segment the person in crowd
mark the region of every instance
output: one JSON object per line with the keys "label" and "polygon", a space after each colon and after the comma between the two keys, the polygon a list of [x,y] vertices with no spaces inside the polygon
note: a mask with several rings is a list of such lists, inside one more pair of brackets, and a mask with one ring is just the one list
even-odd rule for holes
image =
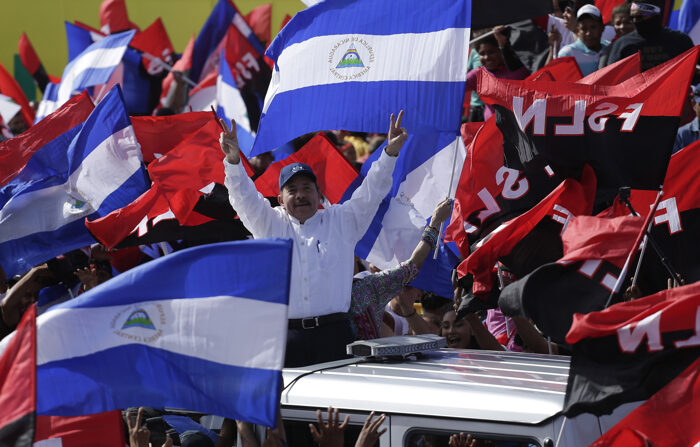
{"label": "person in crowd", "polygon": [[630,16],[630,3],[625,2],[613,8],[611,16],[611,22],[615,31],[615,36],[610,45],[603,49],[599,61],[599,68],[605,67],[607,65],[610,52],[612,45],[616,40],[625,35],[630,33],[635,30],[634,25]]}
{"label": "person in crowd", "polygon": [[[399,317],[405,322],[407,330],[413,320],[414,329],[425,331],[429,329],[416,320],[422,317],[411,312],[416,298],[412,291],[417,289],[407,286],[418,274],[425,260],[436,246],[438,227],[450,216],[452,199],[445,199],[437,205],[432,215],[430,223],[425,229],[421,239],[408,260],[393,268],[373,273],[362,272],[355,276],[352,284],[350,313],[352,317],[351,321],[356,338],[365,339],[371,339],[380,337],[384,311],[388,301],[400,294],[406,298],[400,302],[406,301],[411,309],[404,313],[404,308],[396,308],[404,316]],[[396,332],[396,335],[403,335],[408,331],[400,333]]]}
{"label": "person in crowd", "polygon": [[389,191],[392,183],[392,173],[400,150],[407,138],[406,130],[400,126],[403,115],[402,110],[396,118],[391,114],[387,147],[369,171],[362,184],[347,202],[318,211],[321,194],[312,168],[299,163],[291,164],[282,169],[279,179],[280,193],[279,198],[280,207],[272,208],[245,173],[241,163],[235,128],[229,131],[223,119],[220,124],[227,130],[221,134],[220,145],[225,157],[224,164],[226,176],[225,181],[231,204],[238,212],[240,219],[256,238],[273,237],[285,237],[293,240],[292,268],[289,307],[289,327],[285,365],[291,367],[345,358],[345,346],[354,340],[348,314],[350,306],[354,247],[367,229],[381,201]]}
{"label": "person in crowd", "polygon": [[700,83],[694,86],[691,86],[690,95],[690,100],[694,111],[696,115],[694,119],[688,123],[682,126],[678,129],[673,148],[673,153],[677,152],[700,138]]}
{"label": "person in crowd", "polygon": [[598,69],[600,56],[611,43],[606,40],[601,39],[604,26],[601,13],[599,9],[592,5],[585,5],[577,10],[577,21],[576,30],[578,39],[572,43],[561,48],[557,57],[574,56],[583,76],[587,76]]}
{"label": "person in crowd", "polygon": [[612,64],[639,51],[641,52],[641,67],[643,71],[666,62],[693,47],[693,42],[686,34],[663,26],[663,17],[665,2],[661,0],[631,1],[630,16],[636,29],[632,32],[621,37],[612,45],[607,63]]}
{"label": "person in crowd", "polygon": [[443,317],[441,331],[441,335],[446,338],[448,348],[463,349],[506,350],[486,328],[483,324],[479,316],[473,313],[468,314],[463,318],[457,318],[457,312],[453,310],[448,310]]}
{"label": "person in crowd", "polygon": [[429,332],[434,334],[439,335],[441,327],[441,322],[445,312],[451,308],[452,300],[449,298],[442,297],[432,292],[425,292],[421,298],[421,307],[423,311],[422,317],[428,326]]}
{"label": "person in crowd", "polygon": [[573,43],[576,39],[576,18],[575,11],[580,2],[576,2],[571,0],[559,0],[557,3],[561,16],[550,14],[547,22],[546,29],[548,33],[549,45],[549,53],[545,64],[547,64],[557,57],[559,50],[565,46]]}
{"label": "person in crowd", "polygon": [[[53,276],[46,264],[42,264],[33,268],[22,276],[18,281],[8,288],[6,282],[2,287],[7,291],[2,294],[2,300],[0,306],[0,339],[10,334],[17,326],[25,310],[33,303],[37,301],[39,292],[43,288],[53,280]],[[1,276],[4,278],[4,272]]]}
{"label": "person in crowd", "polygon": [[[489,30],[483,30],[475,32],[475,37],[473,40],[473,49],[478,53],[482,68],[471,70],[467,73],[466,86],[466,91],[468,95],[477,88],[478,69],[483,69],[487,70],[496,77],[502,79],[524,79],[530,74],[529,70],[525,67],[515,54],[510,45],[503,26],[493,28],[493,34],[487,34]],[[492,107],[487,105],[484,111],[483,121],[485,121],[492,116],[494,112]]]}
{"label": "person in crowd", "polygon": [[[485,120],[483,118],[484,114],[484,103],[478,95],[475,90],[466,93],[463,108],[463,122],[480,122]],[[472,47],[470,47],[467,68],[467,72],[477,69],[482,66],[478,52]]]}

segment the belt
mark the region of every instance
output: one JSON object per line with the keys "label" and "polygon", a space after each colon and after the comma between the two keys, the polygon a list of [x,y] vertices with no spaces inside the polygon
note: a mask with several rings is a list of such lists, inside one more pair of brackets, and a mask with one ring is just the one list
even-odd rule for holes
{"label": "belt", "polygon": [[340,312],[331,314],[319,316],[288,320],[288,329],[313,329],[317,327],[323,326],[349,319],[348,313]]}

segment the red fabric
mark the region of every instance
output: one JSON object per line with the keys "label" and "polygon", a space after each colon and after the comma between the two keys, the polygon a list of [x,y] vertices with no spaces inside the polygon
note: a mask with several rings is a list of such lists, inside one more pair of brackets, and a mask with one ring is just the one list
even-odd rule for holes
{"label": "red fabric", "polygon": [[[195,39],[193,35],[184,50],[180,59],[173,64],[173,70],[176,71],[188,72],[192,66],[192,57]],[[169,72],[162,82],[162,91],[159,105],[160,104],[162,106],[168,94],[170,87],[174,80],[173,74]]]}
{"label": "red fabric", "polygon": [[193,135],[212,119],[211,112],[190,112],[170,116],[150,117],[131,117],[132,125],[138,141],[141,146],[144,162],[149,163],[156,159],[155,154],[164,155],[179,144]]}
{"label": "red fabric", "polygon": [[292,17],[287,14],[285,14],[285,16],[281,24],[280,29],[280,30],[286,26],[286,24],[290,21]]}
{"label": "red fabric", "polygon": [[484,122],[470,122],[462,124],[460,131],[465,147],[469,147],[474,138],[479,130],[484,124]]}
{"label": "red fabric", "polygon": [[557,262],[569,262],[594,259],[605,259],[621,268],[630,251],[631,247],[642,228],[643,218],[630,216],[611,218],[588,216],[577,216],[570,222],[562,237],[564,256]]}
{"label": "red fabric", "polygon": [[260,69],[257,61],[260,55],[253,47],[248,40],[235,26],[231,25],[228,30],[224,40],[226,60],[227,60],[237,85],[239,89],[245,85],[247,81],[255,77],[255,75]]}
{"label": "red fabric", "polygon": [[124,447],[126,441],[123,426],[123,422],[120,410],[81,416],[68,417],[54,416],[37,416],[36,424],[35,441],[39,441],[52,438],[60,438],[62,447]]}
{"label": "red fabric", "polygon": [[19,41],[18,48],[20,58],[24,66],[30,74],[34,75],[40,67],[41,63],[38,56],[26,34],[22,33]]}
{"label": "red fabric", "polygon": [[693,332],[696,328],[696,318],[700,304],[700,281],[688,285],[662,291],[650,296],[616,304],[604,310],[585,314],[574,314],[574,320],[566,338],[567,343],[573,344],[588,338],[598,338],[617,334],[618,329],[629,325],[635,326],[646,318],[660,312],[659,327],[662,333],[666,332],[685,331]]}
{"label": "red fabric", "polygon": [[[185,222],[192,211],[201,194],[200,190],[213,182],[223,184],[225,178],[222,153],[218,142],[221,130],[217,122],[211,118],[205,125],[162,157],[152,162],[148,168],[151,179],[167,199],[172,211],[179,222]],[[249,176],[253,176],[253,170],[245,159],[241,156],[245,169]]]}
{"label": "red fabric", "polygon": [[20,112],[25,120],[28,127],[32,126],[35,116],[35,111],[30,106],[25,94],[17,82],[5,68],[1,63],[0,65],[0,93],[11,98],[16,103],[21,106]]}
{"label": "red fabric", "polygon": [[277,197],[279,193],[279,174],[283,166],[298,162],[309,165],[316,176],[322,193],[333,204],[338,203],[346,190],[356,178],[358,174],[355,169],[332,143],[322,134],[317,134],[301,149],[283,160],[272,164],[255,182],[256,187],[265,197]]}
{"label": "red fabric", "polygon": [[467,149],[467,154],[457,188],[455,198],[451,220],[446,230],[446,242],[452,241],[456,242],[462,256],[466,258],[469,254],[469,245],[465,229],[466,217],[483,208],[484,204],[477,193],[484,188],[493,196],[497,198],[504,186],[497,184],[494,174],[503,164],[503,136],[497,127],[494,119],[490,119],[479,129]]}
{"label": "red fabric", "polygon": [[620,107],[610,114],[619,116],[627,106],[636,103],[643,103],[642,116],[680,116],[687,93],[688,86],[693,75],[700,46],[696,46],[676,58],[629,79],[617,85],[609,86],[591,85],[565,82],[550,83],[504,80],[496,78],[484,70],[479,70],[478,94],[485,103],[501,105],[512,110],[513,97],[522,97],[527,107],[537,99],[547,99],[547,116],[571,116],[573,106],[576,100],[585,100],[590,108],[613,97]]}
{"label": "red fabric", "polygon": [[4,186],[17,174],[23,169],[27,162],[36,151],[65,132],[86,120],[94,107],[92,102],[86,93],[81,93],[68,101],[56,111],[45,118],[25,132],[18,136],[4,142],[0,143],[0,186]]}
{"label": "red fabric", "polygon": [[541,69],[532,75],[530,80],[535,81],[542,81],[555,82],[555,78],[554,77],[548,69]]}
{"label": "red fabric", "polygon": [[603,68],[596,71],[576,82],[582,84],[595,85],[616,85],[640,73],[641,71],[641,57],[639,51],[633,55],[629,56]]}
{"label": "red fabric", "polygon": [[32,305],[25,312],[14,334],[0,357],[0,410],[0,428],[36,410],[36,305]]}
{"label": "red fabric", "polygon": [[698,359],[679,375],[613,427],[594,443],[590,447],[646,447],[650,445],[657,447],[665,447],[688,446],[694,445],[700,438],[700,406],[698,402],[700,398],[700,359]]}
{"label": "red fabric", "polygon": [[556,205],[562,206],[575,216],[584,214],[588,214],[592,211],[596,188],[595,175],[590,166],[586,166],[580,183],[573,179],[567,179],[563,182],[535,207],[508,222],[500,230],[494,230],[483,244],[458,266],[459,277],[463,277],[470,273],[474,274],[474,283],[473,290],[476,295],[486,293],[491,290],[493,283],[492,269],[499,257],[508,255],[511,251],[543,218],[554,215]]}
{"label": "red fabric", "polygon": [[600,10],[604,23],[610,23],[612,20],[612,10],[617,6],[625,2],[625,0],[595,0],[595,6]]}
{"label": "red fabric", "polygon": [[139,29],[137,25],[136,25],[129,20],[125,2],[125,0],[103,0],[99,13],[101,30],[108,34],[112,34],[123,31],[133,29]]}
{"label": "red fabric", "polygon": [[[167,61],[172,55],[174,51],[171,41],[160,17],[159,17],[147,28],[140,32],[137,32],[130,43],[131,47],[158,58],[162,61]],[[162,70],[162,65],[154,61],[151,61],[148,57],[144,57],[143,62],[149,73],[156,73]]]}
{"label": "red fabric", "polygon": [[272,4],[269,3],[258,6],[245,16],[245,19],[252,29],[257,38],[262,42],[269,43],[271,39],[271,22]]}
{"label": "red fabric", "polygon": [[537,79],[542,80],[541,78],[544,72],[548,72],[555,81],[575,82],[582,78],[582,74],[574,57],[561,57],[553,60],[548,64],[539,70],[533,73],[524,80],[528,81],[532,81]]}

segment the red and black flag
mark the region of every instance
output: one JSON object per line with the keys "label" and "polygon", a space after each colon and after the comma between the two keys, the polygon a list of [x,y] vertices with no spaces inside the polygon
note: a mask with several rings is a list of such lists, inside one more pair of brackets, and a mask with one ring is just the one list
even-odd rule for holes
{"label": "red and black flag", "polygon": [[564,343],[575,313],[586,313],[603,309],[607,302],[633,245],[642,228],[643,218],[635,217],[603,218],[590,216],[578,216],[571,220],[562,235],[564,256],[556,262],[546,264],[504,288],[499,296],[498,305],[507,316],[522,316],[531,318],[542,332],[558,343]]}
{"label": "red and black flag", "polygon": [[653,395],[644,403],[638,407],[599,438],[591,447],[646,447],[651,446],[660,447],[693,446],[700,440],[700,408],[698,401],[700,397],[700,358],[698,358],[677,377]]}
{"label": "red and black flag", "polygon": [[[695,64],[700,47],[696,47],[670,61],[613,86],[587,85],[578,83],[518,81],[498,79],[482,69],[479,75],[477,94],[487,103],[503,107],[512,118],[504,120],[505,123],[516,122],[515,130],[498,125],[505,139],[522,138],[516,131],[523,132],[527,141],[555,172],[590,164],[596,172],[599,201],[611,200],[622,186],[640,189],[657,189],[664,178],[687,90],[695,69]],[[520,161],[533,157],[529,149],[520,153]],[[514,167],[506,160],[505,167]]]}
{"label": "red and black flag", "polygon": [[602,311],[576,315],[565,340],[572,345],[573,352],[565,402],[565,414],[570,417],[586,412],[600,415],[609,413],[623,403],[647,399],[678,376],[700,357],[700,282],[689,285],[666,290],[644,298],[616,304]]}
{"label": "red and black flag", "polygon": [[[700,280],[700,252],[697,248],[700,244],[700,140],[672,155],[664,183],[664,195],[657,208],[650,233],[662,253],[687,284]],[[654,293],[667,287],[667,279],[672,276],[664,266],[652,246],[648,246],[642,264],[638,280],[638,284],[645,295]],[[643,213],[649,209],[654,200],[655,193],[649,191],[631,190],[630,201],[636,212]],[[627,215],[631,211],[617,204],[610,211],[610,215]]]}
{"label": "red and black flag", "polygon": [[136,32],[129,45],[145,54],[141,61],[149,74],[154,75],[162,72],[165,67],[159,61],[172,65],[174,50],[168,34],[160,17],[158,17],[151,25],[142,31]]}
{"label": "red and black flag", "polygon": [[[44,92],[47,84],[52,81],[47,73],[26,33],[22,33],[18,45],[19,56],[23,65],[33,78],[42,93]],[[56,79],[53,80],[55,83]]]}
{"label": "red and black flag", "polygon": [[476,244],[476,250],[458,266],[457,270],[460,277],[470,274],[474,275],[473,293],[477,297],[487,295],[493,286],[492,268],[499,260],[517,277],[523,277],[541,265],[555,261],[563,255],[561,236],[573,216],[591,214],[595,193],[595,176],[588,166],[584,171],[581,182],[568,178],[532,209],[505,223]]}
{"label": "red and black flag", "polygon": [[638,75],[641,71],[641,54],[638,52],[634,54],[596,71],[577,81],[577,83],[591,85],[616,85],[634,76]]}
{"label": "red and black flag", "polygon": [[0,445],[16,447],[29,447],[33,445],[34,438],[36,403],[36,306],[32,305],[24,314],[17,328],[6,345],[0,357],[0,410]]}
{"label": "red and black flag", "polygon": [[528,76],[526,80],[530,81],[573,82],[579,81],[583,76],[577,62],[574,57],[563,57],[555,59],[537,71]]}

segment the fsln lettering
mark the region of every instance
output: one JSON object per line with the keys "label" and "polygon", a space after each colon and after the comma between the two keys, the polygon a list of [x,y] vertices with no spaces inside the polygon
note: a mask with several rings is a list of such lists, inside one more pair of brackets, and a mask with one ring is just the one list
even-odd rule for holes
{"label": "fsln lettering", "polygon": [[631,323],[622,327],[617,330],[617,334],[618,342],[622,352],[629,353],[634,353],[646,337],[647,341],[647,347],[649,352],[654,352],[663,350],[663,346],[661,340],[660,324],[661,310],[644,318],[635,325]]}
{"label": "fsln lettering", "polygon": [[[609,102],[604,102],[596,105],[587,120],[586,115],[588,104],[586,100],[575,100],[571,124],[556,124],[553,133],[558,136],[575,135],[583,135],[585,124],[594,132],[603,132],[612,114],[619,110],[620,106]],[[546,134],[547,99],[535,99],[529,107],[525,108],[524,97],[513,97],[512,109],[519,126],[523,132],[532,123],[532,134],[540,136]],[[628,132],[633,131],[639,119],[644,103],[634,103],[625,107],[616,118],[623,120],[621,131]]]}

